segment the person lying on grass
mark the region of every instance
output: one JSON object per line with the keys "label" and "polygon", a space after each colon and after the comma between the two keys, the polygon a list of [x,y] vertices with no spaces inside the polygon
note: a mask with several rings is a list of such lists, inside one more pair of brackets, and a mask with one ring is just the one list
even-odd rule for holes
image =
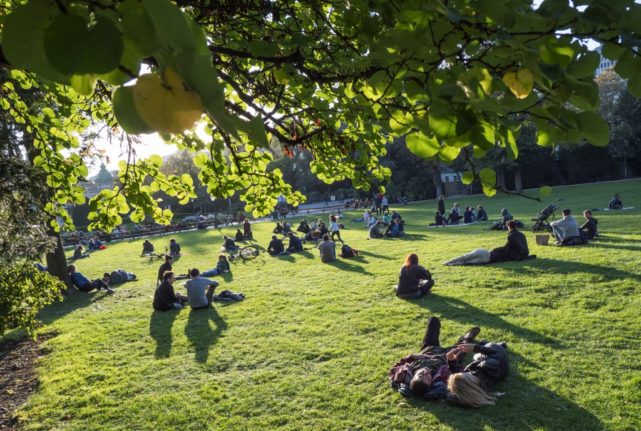
{"label": "person lying on grass", "polygon": [[121,269],[117,269],[110,273],[106,272],[103,275],[102,281],[109,285],[109,286],[121,284],[130,281],[135,281],[137,276],[133,273],[128,272]]}
{"label": "person lying on grass", "polygon": [[155,290],[153,301],[153,308],[157,311],[166,311],[176,309],[182,309],[187,301],[189,299],[185,296],[176,294],[173,287],[173,283],[175,282],[175,274],[171,271],[166,271],[163,275],[163,281]]}
{"label": "person lying on grass", "polygon": [[230,265],[227,256],[220,254],[217,263],[216,268],[211,270],[203,272],[201,275],[204,277],[209,277],[231,272]]}
{"label": "person lying on grass", "polygon": [[202,276],[197,268],[193,268],[188,271],[190,279],[186,282],[185,287],[187,290],[188,303],[192,309],[202,309],[210,306],[214,292],[219,283],[215,280],[211,280]]}
{"label": "person lying on grass", "polygon": [[507,241],[506,245],[489,251],[485,249],[476,249],[471,252],[442,263],[447,266],[466,265],[474,265],[491,263],[505,261],[517,261],[536,257],[533,255],[529,257],[529,250],[526,237],[523,233],[517,230],[517,222],[514,220],[510,220],[506,224],[508,230]]}
{"label": "person lying on grass", "polygon": [[[494,343],[482,342],[475,344],[474,340],[480,331],[478,327],[472,328],[457,340],[454,346],[447,348],[441,347],[439,338],[441,324],[438,318],[432,316],[428,321],[420,352],[403,358],[390,369],[389,376],[392,387],[405,396],[413,396],[425,399],[445,399],[458,405],[470,407],[481,407],[487,405],[494,405],[499,394],[491,392],[497,383],[505,379],[509,372],[509,360],[505,343]],[[464,353],[475,353],[473,361],[464,368],[463,361]]]}
{"label": "person lying on grass", "polygon": [[71,283],[80,291],[85,292],[89,292],[93,290],[99,290],[104,289],[109,294],[113,294],[114,292],[102,279],[98,279],[91,281],[85,277],[81,272],[77,272],[75,265],[68,265],[68,271]]}
{"label": "person lying on grass", "polygon": [[418,264],[419,260],[417,254],[412,253],[407,256],[404,264],[401,268],[399,275],[399,283],[395,288],[395,292],[398,297],[404,299],[413,299],[421,297],[429,293],[431,289],[435,284],[429,271],[422,266]]}

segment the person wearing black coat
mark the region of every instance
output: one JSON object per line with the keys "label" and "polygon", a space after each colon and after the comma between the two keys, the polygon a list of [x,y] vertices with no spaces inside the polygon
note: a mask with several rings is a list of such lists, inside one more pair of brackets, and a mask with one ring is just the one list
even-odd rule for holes
{"label": "person wearing black coat", "polygon": [[517,230],[515,220],[511,220],[506,223],[508,229],[507,242],[505,246],[493,249],[490,253],[490,262],[496,262],[516,260],[522,260],[528,257],[529,251],[526,237],[523,233]]}
{"label": "person wearing black coat", "polygon": [[413,253],[408,255],[405,262],[400,271],[399,278],[399,282],[395,289],[397,297],[404,299],[413,299],[421,297],[429,293],[431,289],[435,284],[429,271],[418,264],[418,256]]}

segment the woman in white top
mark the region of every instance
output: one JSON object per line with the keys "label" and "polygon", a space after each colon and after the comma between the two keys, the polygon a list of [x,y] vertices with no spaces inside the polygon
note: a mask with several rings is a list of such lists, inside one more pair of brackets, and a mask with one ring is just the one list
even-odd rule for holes
{"label": "woman in white top", "polygon": [[335,241],[335,237],[336,235],[341,242],[342,243],[344,243],[340,235],[340,228],[337,219],[333,214],[330,218],[330,227],[331,239]]}

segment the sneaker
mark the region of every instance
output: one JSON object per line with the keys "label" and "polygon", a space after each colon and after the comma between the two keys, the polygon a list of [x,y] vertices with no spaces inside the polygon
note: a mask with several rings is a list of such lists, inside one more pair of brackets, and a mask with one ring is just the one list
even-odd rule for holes
{"label": "sneaker", "polygon": [[115,293],[115,291],[114,290],[110,288],[106,288],[107,294],[109,294],[110,295]]}
{"label": "sneaker", "polygon": [[480,328],[478,327],[474,327],[469,330],[469,331],[459,338],[457,344],[462,343],[469,343],[473,342],[475,338],[480,332]]}

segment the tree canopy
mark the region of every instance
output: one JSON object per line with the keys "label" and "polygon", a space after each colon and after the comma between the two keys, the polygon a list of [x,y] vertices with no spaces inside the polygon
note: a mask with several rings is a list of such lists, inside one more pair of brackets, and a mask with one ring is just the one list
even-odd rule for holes
{"label": "tree canopy", "polygon": [[[280,194],[297,204],[304,197],[285,183],[279,169],[267,169],[276,140],[286,155],[300,147],[312,154],[310,170],[326,183],[348,179],[360,189],[391,177],[391,171],[379,163],[393,137],[404,137],[409,150],[419,157],[449,162],[462,157],[471,169],[464,179],[480,178],[486,195],[495,193],[496,175],[491,168],[476,169],[476,161],[497,145],[513,160],[519,156],[518,134],[525,115],[536,124],[538,145],[552,147],[564,142],[585,142],[604,147],[609,141],[608,125],[598,113],[599,91],[593,77],[601,56],[587,47],[589,39],[603,44],[602,55],[617,62],[615,70],[625,80],[632,95],[641,96],[641,6],[632,0],[544,0],[537,7],[527,0],[381,0],[272,2],[261,0],[219,2],[152,0],[30,0],[26,2],[0,0],[4,12],[0,63],[8,72],[0,87],[2,107],[21,125],[21,136],[31,142],[37,153],[31,161],[45,172],[52,195],[45,211],[67,218],[63,204],[85,200],[76,182],[88,174],[84,160],[92,154],[91,138],[99,128],[110,133],[127,148],[135,148],[136,135],[157,131],[180,148],[194,151],[200,180],[213,196],[227,197],[240,190],[248,209],[257,215],[269,212]],[[163,175],[159,156],[139,161],[133,152],[121,163],[119,187],[103,191],[90,202],[94,227],[114,227],[126,213],[136,222],[148,214],[167,223],[172,213],[159,207],[152,194],[160,189],[184,202],[195,196],[191,175]],[[206,122],[205,137],[192,131],[197,121]],[[32,102],[23,95],[28,89]]]}

